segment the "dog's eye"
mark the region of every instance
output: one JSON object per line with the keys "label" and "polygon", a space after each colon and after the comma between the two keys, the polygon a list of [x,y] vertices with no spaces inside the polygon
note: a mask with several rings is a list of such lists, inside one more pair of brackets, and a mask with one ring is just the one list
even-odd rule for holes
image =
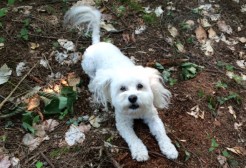
{"label": "dog's eye", "polygon": [[122,91],[126,91],[126,87],[125,86],[121,86],[120,90]]}
{"label": "dog's eye", "polygon": [[142,89],[143,87],[143,85],[142,84],[138,84],[137,87],[137,89]]}

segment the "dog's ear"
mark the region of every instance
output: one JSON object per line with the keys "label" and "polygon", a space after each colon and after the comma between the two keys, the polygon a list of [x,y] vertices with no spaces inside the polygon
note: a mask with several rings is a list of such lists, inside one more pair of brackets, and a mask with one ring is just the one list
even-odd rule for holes
{"label": "dog's ear", "polygon": [[162,109],[164,108],[168,108],[169,102],[170,104],[170,99],[171,95],[170,91],[166,89],[163,85],[164,84],[163,79],[160,74],[156,69],[152,68],[150,68],[146,67],[145,70],[146,70],[149,77],[150,83],[151,88],[154,96],[154,102],[153,102],[155,107],[158,108]]}
{"label": "dog's ear", "polygon": [[106,109],[108,108],[107,103],[110,102],[111,102],[110,85],[112,80],[112,71],[108,70],[99,70],[98,72],[97,70],[95,77],[92,79],[91,80],[89,85],[89,89],[93,94],[94,98],[96,102],[102,104]]}

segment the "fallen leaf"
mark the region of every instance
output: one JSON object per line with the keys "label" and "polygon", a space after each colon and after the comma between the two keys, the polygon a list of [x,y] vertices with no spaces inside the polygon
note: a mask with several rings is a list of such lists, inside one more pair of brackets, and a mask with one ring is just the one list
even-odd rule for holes
{"label": "fallen leaf", "polygon": [[142,7],[144,8],[144,12],[146,13],[150,13],[154,10],[151,10],[149,6],[147,7]]}
{"label": "fallen leaf", "polygon": [[28,111],[31,111],[36,108],[40,105],[40,97],[37,95],[29,99],[28,105],[27,108]]}
{"label": "fallen leaf", "polygon": [[245,37],[241,37],[237,39],[242,43],[246,43],[246,38]]}
{"label": "fallen leaf", "polygon": [[200,25],[199,26],[195,31],[196,36],[197,40],[201,43],[205,43],[207,38],[207,34],[203,27]]}
{"label": "fallen leaf", "polygon": [[203,27],[207,28],[205,27],[211,27],[211,25],[208,21],[207,19],[203,18],[204,19],[200,19],[199,22],[202,26]]}
{"label": "fallen leaf", "polygon": [[128,44],[130,41],[130,35],[127,33],[123,32],[122,36],[125,43]]}
{"label": "fallen leaf", "polygon": [[85,139],[85,134],[83,132],[82,133],[78,127],[72,124],[69,129],[65,134],[65,140],[69,146],[72,146],[78,143],[83,143],[83,142]]}
{"label": "fallen leaf", "polygon": [[21,168],[20,161],[20,159],[15,157],[12,157],[10,160],[12,168]]}
{"label": "fallen leaf", "polygon": [[6,65],[8,64],[3,64],[5,65],[1,66],[0,71],[0,84],[2,84],[6,83],[9,79],[10,75],[12,74],[12,70]]}
{"label": "fallen leaf", "polygon": [[186,51],[184,48],[183,44],[179,43],[175,43],[176,46],[179,52],[180,50],[181,53],[185,53]]}
{"label": "fallen leaf", "polygon": [[190,30],[195,24],[196,23],[192,20],[188,20],[185,22],[189,27]]}
{"label": "fallen leaf", "polygon": [[240,68],[245,69],[246,69],[246,61],[244,60],[237,60],[236,63]]}
{"label": "fallen leaf", "polygon": [[226,149],[236,154],[245,156],[246,154],[246,149],[242,148],[244,147],[237,146],[232,148],[227,147]]}
{"label": "fallen leaf", "polygon": [[236,120],[237,116],[236,118],[236,112],[234,110],[232,106],[228,106],[229,111],[230,115],[231,113]]}
{"label": "fallen leaf", "polygon": [[81,1],[77,1],[75,5],[72,6],[79,6],[83,5],[94,6],[96,3],[92,0],[79,0]]}
{"label": "fallen leaf", "polygon": [[219,39],[219,38],[213,28],[211,27],[208,31],[208,35],[209,39],[214,39],[215,40]]}
{"label": "fallen leaf", "polygon": [[45,140],[49,140],[49,137],[47,136],[40,138],[42,137],[37,137],[35,138],[32,134],[28,133],[26,134],[25,134],[22,140],[22,143],[27,146],[28,146],[30,151],[32,151],[38,147],[41,143],[42,142]]}
{"label": "fallen leaf", "polygon": [[62,65],[64,64],[65,59],[69,58],[68,57],[68,54],[65,52],[63,52],[55,51],[54,56],[55,54],[55,60]]}
{"label": "fallen leaf", "polygon": [[243,125],[243,123],[241,122],[237,123],[236,121],[234,124],[234,130],[235,128],[238,132],[240,130]]}
{"label": "fallen leaf", "polygon": [[39,44],[37,43],[30,42],[28,43],[30,48],[33,50],[37,49],[39,46]]}
{"label": "fallen leaf", "polygon": [[57,40],[61,47],[62,47],[68,51],[75,51],[75,46],[73,42],[71,41],[66,40],[68,39],[59,39]]}
{"label": "fallen leaf", "polygon": [[49,64],[48,60],[46,60],[42,58],[40,61],[40,65],[41,65],[47,69],[48,69]]}
{"label": "fallen leaf", "polygon": [[102,122],[102,118],[101,118],[98,116],[96,116],[92,115],[89,119],[90,124],[94,127],[97,128],[101,127],[100,126],[100,122]]}
{"label": "fallen leaf", "polygon": [[100,27],[104,29],[108,32],[113,32],[117,31],[113,26],[112,24],[106,24],[106,23],[102,21],[100,24]]}
{"label": "fallen leaf", "polygon": [[16,67],[16,72],[17,76],[22,76],[22,73],[29,68],[25,65],[27,64],[23,62],[22,62],[18,63],[18,65]]}
{"label": "fallen leaf", "polygon": [[204,119],[204,111],[201,111],[199,107],[199,105],[197,105],[191,108],[191,112],[188,112],[186,113],[196,118],[197,118],[201,117],[199,118]]}
{"label": "fallen leaf", "polygon": [[69,73],[68,75],[68,79],[67,79],[69,87],[70,86],[72,86],[74,91],[76,91],[77,86],[80,82],[80,77],[78,77],[73,73]]}
{"label": "fallen leaf", "polygon": [[75,64],[79,62],[82,58],[82,56],[81,52],[74,52],[69,54],[69,58],[73,64]]}
{"label": "fallen leaf", "polygon": [[0,50],[4,48],[4,43],[0,43]]}
{"label": "fallen leaf", "polygon": [[213,14],[209,15],[209,16],[212,21],[216,21],[220,19],[221,15],[219,14]]}
{"label": "fallen leaf", "polygon": [[226,167],[224,166],[227,165],[227,158],[224,156],[220,155],[218,156],[217,157],[217,161],[221,164],[219,165],[223,166],[223,168],[228,168],[229,168],[229,164],[228,167],[226,166]]}
{"label": "fallen leaf", "polygon": [[9,168],[11,165],[11,163],[9,159],[9,156],[5,156],[1,154],[0,157],[0,168]]}
{"label": "fallen leaf", "polygon": [[161,14],[165,11],[163,11],[161,6],[160,6],[156,7],[156,9],[154,11],[154,12],[158,18],[159,16],[160,18]]}
{"label": "fallen leaf", "polygon": [[33,124],[33,126],[32,126],[35,130],[35,134],[34,135],[41,138],[45,137],[47,135],[44,129],[44,126],[40,124]]}
{"label": "fallen leaf", "polygon": [[146,30],[146,26],[145,25],[141,25],[141,26],[136,28],[134,32],[136,33],[134,34],[138,34],[137,35],[142,33]]}
{"label": "fallen leaf", "polygon": [[228,33],[226,34],[231,34],[232,33],[232,29],[231,26],[226,24],[225,21],[218,21],[217,24],[218,28],[223,32]]}
{"label": "fallen leaf", "polygon": [[240,10],[242,13],[246,12],[246,4],[242,5]]}
{"label": "fallen leaf", "polygon": [[90,131],[91,127],[91,125],[89,124],[86,125],[82,123],[78,126],[78,128],[81,132],[86,133]]}
{"label": "fallen leaf", "polygon": [[47,120],[46,120],[42,122],[42,126],[44,127],[44,130],[50,132],[54,130],[56,126],[57,127],[59,124],[59,122],[53,119],[49,119]]}
{"label": "fallen leaf", "polygon": [[177,29],[171,25],[168,25],[168,30],[170,33],[172,37],[173,35],[174,39],[177,35],[178,37],[178,33],[179,34]]}
{"label": "fallen leaf", "polygon": [[211,42],[212,41],[208,40],[203,44],[202,43],[201,50],[205,52],[203,53],[207,56],[211,56],[214,55],[214,50],[211,44]]}
{"label": "fallen leaf", "polygon": [[233,45],[238,44],[238,41],[232,38],[231,38],[228,40],[227,40],[225,35],[223,34],[221,34],[221,38],[220,36],[221,41],[225,42],[227,45]]}
{"label": "fallen leaf", "polygon": [[59,24],[59,20],[56,15],[48,15],[46,16],[45,17],[45,18],[48,22],[49,23],[53,25],[54,25],[54,26]]}

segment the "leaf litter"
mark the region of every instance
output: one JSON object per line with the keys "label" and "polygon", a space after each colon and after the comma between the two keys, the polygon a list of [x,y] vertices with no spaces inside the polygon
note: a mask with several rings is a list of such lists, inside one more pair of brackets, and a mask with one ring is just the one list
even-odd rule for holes
{"label": "leaf litter", "polygon": [[6,65],[8,64],[5,64],[1,66],[0,71],[0,85],[5,83],[9,80],[11,73],[12,75],[12,70]]}

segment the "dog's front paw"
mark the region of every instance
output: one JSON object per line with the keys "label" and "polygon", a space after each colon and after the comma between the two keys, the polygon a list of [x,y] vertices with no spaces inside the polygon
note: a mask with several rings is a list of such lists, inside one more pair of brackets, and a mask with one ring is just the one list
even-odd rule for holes
{"label": "dog's front paw", "polygon": [[170,144],[166,144],[160,147],[161,151],[168,159],[172,159],[173,160],[178,158],[178,152],[175,147],[172,143],[168,143]]}
{"label": "dog's front paw", "polygon": [[135,159],[140,162],[145,161],[147,161],[149,158],[148,152],[146,146],[138,144],[138,145],[135,146],[131,148],[131,150],[132,158]]}

